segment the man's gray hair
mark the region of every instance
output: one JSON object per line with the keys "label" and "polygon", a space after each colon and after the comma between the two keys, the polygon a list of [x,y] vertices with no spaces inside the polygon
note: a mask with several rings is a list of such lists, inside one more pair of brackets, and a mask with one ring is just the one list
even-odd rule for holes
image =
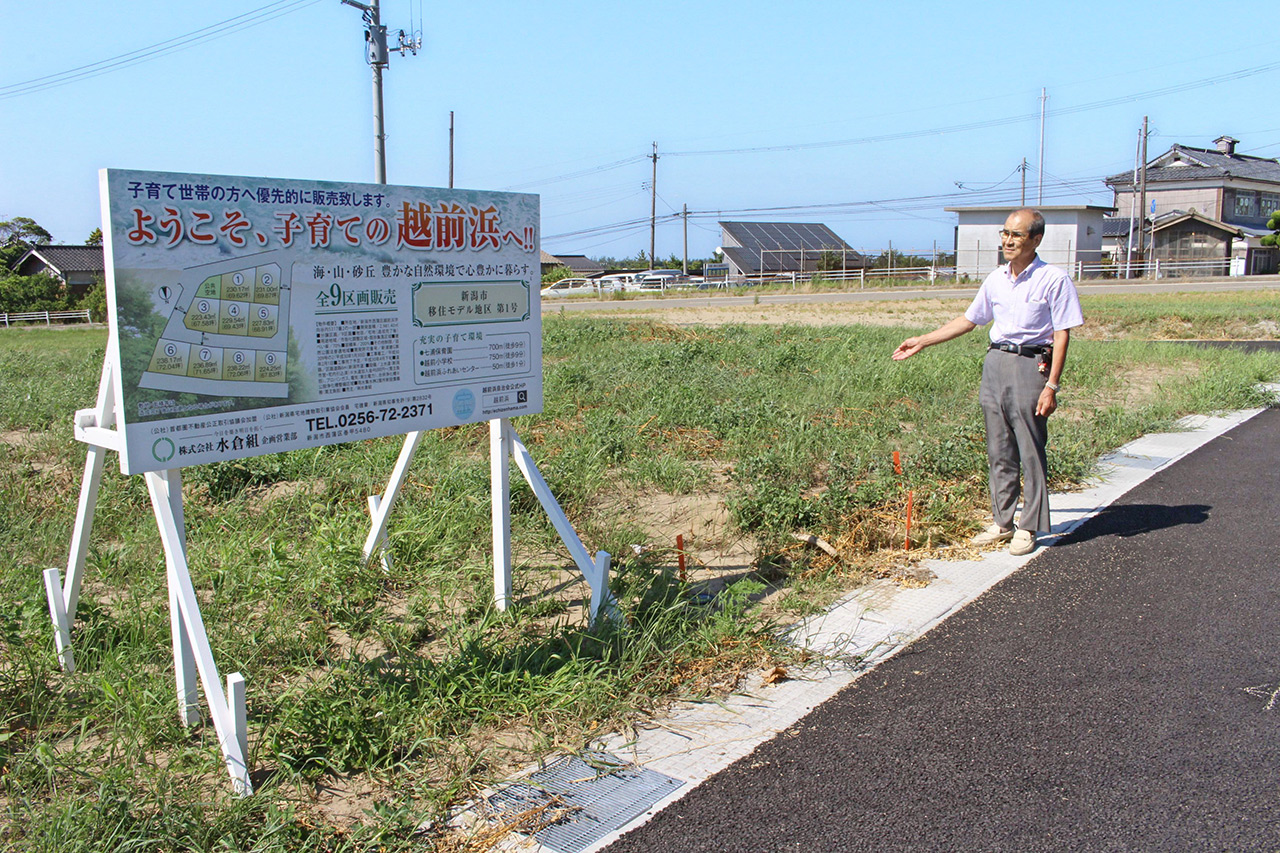
{"label": "man's gray hair", "polygon": [[1031,217],[1031,223],[1028,230],[1028,237],[1034,237],[1045,234],[1045,220],[1042,214],[1037,210],[1033,208],[1020,208],[1013,213],[1028,213]]}

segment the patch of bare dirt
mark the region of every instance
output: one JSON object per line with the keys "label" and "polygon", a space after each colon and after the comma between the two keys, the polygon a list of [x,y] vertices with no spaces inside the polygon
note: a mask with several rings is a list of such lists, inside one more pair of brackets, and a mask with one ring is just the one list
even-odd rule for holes
{"label": "patch of bare dirt", "polygon": [[1137,363],[1129,366],[1124,372],[1120,381],[1121,402],[1125,405],[1140,405],[1154,398],[1160,393],[1162,384],[1174,378],[1188,378],[1201,370],[1194,361],[1181,361],[1169,364],[1151,363]]}
{"label": "patch of bare dirt", "polygon": [[244,495],[248,510],[254,514],[264,512],[270,504],[300,495],[317,496],[324,493],[327,484],[321,479],[315,478],[302,481],[284,481],[246,489]]}
{"label": "patch of bare dirt", "polygon": [[1082,420],[1088,416],[1098,407],[1104,405],[1119,405],[1125,407],[1135,407],[1144,405],[1159,396],[1163,385],[1175,379],[1181,381],[1193,378],[1202,368],[1194,361],[1184,360],[1170,363],[1144,362],[1127,364],[1117,375],[1117,385],[1113,388],[1090,395],[1068,398],[1067,402],[1054,417],[1077,421]]}
{"label": "patch of bare dirt", "polygon": [[361,823],[366,817],[365,812],[373,809],[382,792],[368,774],[356,774],[344,775],[328,774],[315,784],[312,806],[325,816],[326,822],[339,826],[349,827]]}
{"label": "patch of bare dirt", "polygon": [[1253,339],[1265,339],[1270,340],[1280,337],[1280,322],[1269,320],[1261,320],[1247,327],[1248,331],[1245,337]]}
{"label": "patch of bare dirt", "polygon": [[11,447],[27,450],[33,449],[37,440],[37,434],[28,430],[13,429],[15,430],[4,430],[0,431],[0,442]]}
{"label": "patch of bare dirt", "polygon": [[[367,634],[357,638],[338,626],[330,625],[326,632],[335,658],[358,658],[364,660],[371,660],[386,654],[388,650],[385,643],[379,636]],[[409,613],[409,599],[403,591],[380,595],[379,602],[383,617],[394,622],[404,623]]]}
{"label": "patch of bare dirt", "polygon": [[613,317],[642,315],[680,326],[741,324],[746,325],[799,325],[824,326],[860,324],[882,326],[936,326],[955,318],[967,306],[968,300],[916,299],[912,300],[852,303],[764,303],[753,305],[734,305],[699,307],[663,307],[659,305],[639,305],[634,309],[611,309],[600,314]]}
{"label": "patch of bare dirt", "polygon": [[67,465],[52,453],[53,448],[49,447],[50,437],[48,433],[22,429],[0,430],[0,444],[6,445],[26,458],[26,462],[32,471],[48,478],[56,484],[59,489],[67,487],[78,487],[78,476],[73,483],[73,473]]}
{"label": "patch of bare dirt", "polygon": [[655,490],[616,495],[614,500],[601,508],[602,514],[626,518],[646,532],[645,541],[632,544],[636,549],[669,551],[675,564],[682,549],[689,580],[704,581],[731,572],[744,572],[750,569],[758,556],[758,545],[755,539],[737,529],[731,517],[727,502],[728,492],[727,474],[722,470],[714,470],[712,484],[695,494],[672,494]]}

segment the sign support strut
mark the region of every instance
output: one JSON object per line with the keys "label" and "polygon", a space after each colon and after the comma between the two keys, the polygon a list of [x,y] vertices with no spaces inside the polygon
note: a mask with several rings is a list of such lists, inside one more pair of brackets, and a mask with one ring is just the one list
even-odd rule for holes
{"label": "sign support strut", "polygon": [[[612,615],[615,604],[607,587],[611,556],[602,550],[593,557],[582,542],[539,471],[529,451],[516,435],[508,418],[490,420],[490,464],[494,558],[494,603],[498,611],[506,611],[511,603],[513,553],[511,536],[510,465],[513,458],[591,589],[589,609],[591,619],[594,624],[603,608]],[[364,551],[366,561],[379,554],[386,566],[388,542],[386,535],[387,518],[406,478],[409,465],[421,440],[422,432],[406,434],[405,441],[384,493],[368,497],[372,520]]]}
{"label": "sign support strut", "polygon": [[[228,676],[224,694],[188,569],[180,468],[144,474],[166,559],[166,566],[178,712],[182,725],[192,726],[200,722],[198,679],[204,693],[234,791],[241,796],[253,793],[247,765],[247,720],[243,677],[239,672]],[[75,412],[75,438],[89,445],[65,582],[56,567],[43,573],[60,666],[69,674],[76,669],[70,633],[75,618],[106,451],[122,449],[123,436],[115,430],[115,377],[108,359],[102,371],[96,407]]]}

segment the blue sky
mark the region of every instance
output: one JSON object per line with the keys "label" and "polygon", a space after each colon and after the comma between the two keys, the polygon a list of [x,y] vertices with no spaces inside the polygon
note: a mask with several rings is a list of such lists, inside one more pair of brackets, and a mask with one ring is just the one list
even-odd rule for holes
{"label": "blue sky", "polygon": [[[1152,156],[1175,142],[1208,147],[1222,133],[1239,138],[1239,152],[1280,157],[1280,115],[1273,109],[1280,81],[1269,5],[1132,2],[1105,4],[651,0],[647,3],[383,0],[381,16],[391,31],[422,29],[423,48],[417,56],[393,56],[385,77],[388,182],[438,187],[448,184],[448,113],[456,115],[456,185],[541,194],[544,249],[623,257],[648,248],[652,143],[658,143],[658,255],[682,252],[682,230],[670,214],[688,204],[690,256],[706,257],[719,243],[718,218],[825,222],[857,249],[927,251],[952,246],[954,218],[943,207],[1019,200],[1018,164],[1028,159],[1028,200],[1037,200],[1040,92],[1046,88],[1044,203],[1111,203],[1100,177],[1132,168],[1141,117],[1150,115]],[[32,3],[0,0],[0,218],[31,216],[62,242],[80,243],[99,222],[97,171],[101,167],[343,181],[374,181],[371,90],[359,11],[334,0],[261,0]],[[243,15],[252,25],[164,54],[148,48]],[[53,76],[134,52],[147,59],[60,85]]]}

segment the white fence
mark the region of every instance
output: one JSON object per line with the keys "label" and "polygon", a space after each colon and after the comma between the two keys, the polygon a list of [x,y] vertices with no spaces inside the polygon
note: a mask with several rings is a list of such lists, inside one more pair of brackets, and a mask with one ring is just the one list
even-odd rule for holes
{"label": "white fence", "polygon": [[84,310],[68,311],[0,312],[0,323],[6,328],[17,323],[42,322],[46,325],[59,324],[71,322],[91,322],[89,309]]}
{"label": "white fence", "polygon": [[[1133,279],[1154,280],[1193,277],[1221,277],[1230,275],[1230,264],[1228,258],[1190,261],[1172,261],[1152,260],[1144,262],[1118,263],[1087,263],[1080,261],[1070,264],[1060,264],[1076,281],[1106,279],[1116,280]],[[856,283],[858,287],[881,286],[888,281],[916,281],[952,284],[957,282],[957,270],[955,266],[916,266],[908,267],[773,274],[741,281],[716,282],[715,286],[735,286],[766,283],[802,283],[817,278],[830,282]],[[979,278],[968,281],[978,283]]]}

